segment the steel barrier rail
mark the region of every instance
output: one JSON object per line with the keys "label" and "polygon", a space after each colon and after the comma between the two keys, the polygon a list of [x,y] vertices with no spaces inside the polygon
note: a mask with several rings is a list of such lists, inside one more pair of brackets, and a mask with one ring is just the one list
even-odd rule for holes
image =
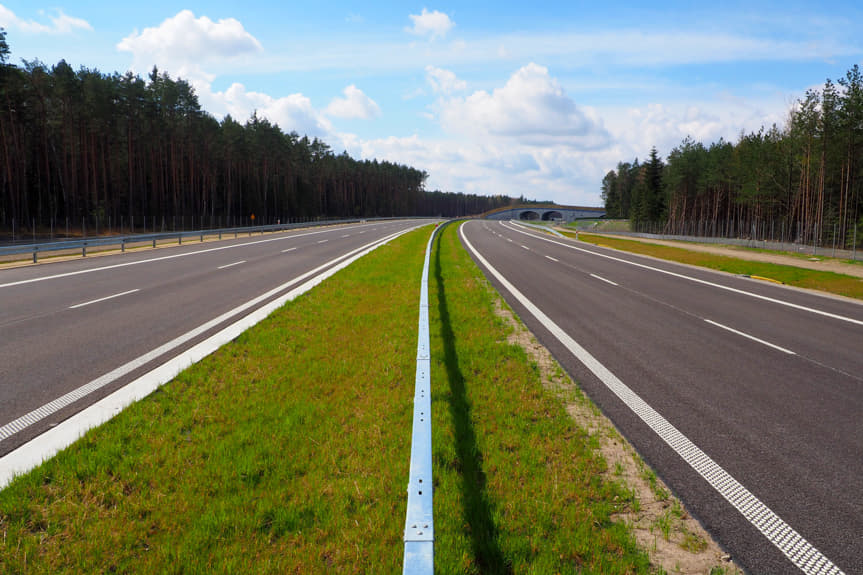
{"label": "steel barrier rail", "polygon": [[429,312],[428,299],[428,276],[431,250],[436,234],[444,226],[436,226],[427,244],[421,282],[418,337],[411,452],[407,507],[404,534],[404,552],[403,575],[432,575],[434,571],[434,534],[433,511],[432,455],[430,377]]}
{"label": "steel barrier rail", "polygon": [[154,249],[158,241],[176,240],[178,244],[182,244],[184,238],[198,238],[202,242],[205,236],[217,236],[222,239],[223,235],[233,235],[237,237],[241,234],[249,234],[283,231],[298,228],[313,227],[370,221],[383,221],[396,220],[405,218],[357,218],[353,219],[327,220],[297,223],[187,231],[178,231],[147,234],[136,234],[124,236],[100,237],[54,242],[0,246],[0,257],[10,255],[32,253],[33,263],[38,262],[38,254],[45,252],[69,250],[80,250],[82,257],[87,256],[87,248],[116,245],[120,247],[121,251],[125,251],[126,245],[151,243]]}

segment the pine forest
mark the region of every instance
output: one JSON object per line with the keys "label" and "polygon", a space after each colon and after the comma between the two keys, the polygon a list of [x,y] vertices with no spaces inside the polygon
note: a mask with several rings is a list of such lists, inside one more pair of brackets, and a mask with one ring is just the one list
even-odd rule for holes
{"label": "pine forest", "polygon": [[335,154],[324,141],[288,132],[254,113],[244,124],[229,116],[219,121],[202,109],[191,85],[154,68],[146,79],[134,74],[105,74],[93,69],[74,70],[63,60],[50,68],[37,60],[13,66],[5,32],[0,28],[0,234],[7,236],[10,232],[47,234],[49,229],[131,232],[222,227],[337,218],[412,216],[460,216],[480,213],[512,202],[507,196],[492,197],[425,190],[426,171],[385,161],[352,159],[347,153]]}
{"label": "pine forest", "polygon": [[736,237],[794,242],[817,246],[831,245],[847,249],[863,243],[863,75],[855,64],[843,77],[834,82],[828,79],[821,90],[810,90],[793,105],[785,128],[775,126],[740,136],[736,143],[720,140],[707,145],[687,138],[662,161],[654,147],[645,162],[621,162],[602,180],[602,195],[609,218],[629,218],[633,230],[682,235]]}

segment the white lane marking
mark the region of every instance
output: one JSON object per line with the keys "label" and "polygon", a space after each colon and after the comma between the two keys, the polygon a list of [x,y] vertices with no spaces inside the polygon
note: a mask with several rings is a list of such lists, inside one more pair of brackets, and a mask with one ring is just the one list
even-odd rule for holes
{"label": "white lane marking", "polygon": [[553,257],[546,255],[545,256],[546,258],[552,261],[560,263],[559,262],[559,260]]}
{"label": "white lane marking", "polygon": [[635,262],[578,247],[565,243],[517,229],[510,228],[504,225],[507,229],[555,244],[592,255],[661,273],[690,281],[758,299],[827,317],[863,326],[863,321],[844,316],[766,296],[697,278]]}
{"label": "white lane marking", "polygon": [[520,244],[521,247],[526,250],[530,251],[530,248],[522,244]]}
{"label": "white lane marking", "polygon": [[[0,442],[80,399],[122,377],[155,359],[169,352],[222,323],[286,289],[324,270],[328,267],[371,248],[376,242],[376,240],[333,259],[225,313],[125,364],[35,410],[28,413],[11,422],[0,427]],[[417,228],[413,227],[401,232],[396,232],[378,241],[385,243],[404,233]],[[4,484],[4,468],[0,464],[0,489]],[[183,367],[188,367],[188,362]],[[0,457],[0,462],[5,461]]]}
{"label": "white lane marking", "polygon": [[705,322],[743,337],[780,351],[790,355],[796,355],[796,353],[792,351],[753,336],[716,322],[705,318],[703,318]]}
{"label": "white lane marking", "polygon": [[317,243],[319,244],[328,242],[330,240],[324,239],[323,240],[319,240]]}
{"label": "white lane marking", "polygon": [[68,309],[75,309],[83,307],[115,298],[134,293],[140,291],[140,288],[131,290],[116,294],[97,299],[82,303],[70,306]]}
{"label": "white lane marking", "polygon": [[509,238],[506,238],[507,241],[511,243],[513,242],[513,240]]}
{"label": "white lane marking", "polygon": [[611,372],[517,289],[478,252],[467,239],[462,224],[459,228],[460,235],[464,243],[488,271],[562,344],[668,445],[677,453],[723,497],[733,506],[787,557],[807,575],[841,575],[842,571],[706,454]]}
{"label": "white lane marking", "polygon": [[614,286],[618,286],[618,284],[612,281],[595,274],[591,273],[590,276],[594,278],[607,283]]}
{"label": "white lane marking", "polygon": [[293,248],[284,249],[286,250],[281,250],[281,253],[285,253],[293,251],[297,249],[296,247],[291,247]]}
{"label": "white lane marking", "polygon": [[346,238],[350,237],[350,234],[346,234],[341,236],[342,238]]}
{"label": "white lane marking", "polygon": [[[52,275],[0,284],[0,288],[4,288],[79,275],[89,273],[114,269],[142,264],[162,261],[191,256],[266,243],[325,233],[330,233],[334,230],[320,230],[298,234],[294,234],[224,246],[215,247],[191,252],[186,252],[142,260],[121,263]],[[358,232],[365,233],[365,231]]]}
{"label": "white lane marking", "polygon": [[245,263],[246,263],[246,260],[241,260],[236,262],[235,262],[221,266],[220,265],[217,269],[221,270]]}

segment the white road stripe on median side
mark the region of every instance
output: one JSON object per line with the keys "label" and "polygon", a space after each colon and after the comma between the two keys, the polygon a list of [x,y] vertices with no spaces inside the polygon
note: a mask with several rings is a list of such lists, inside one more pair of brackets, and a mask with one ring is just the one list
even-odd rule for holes
{"label": "white road stripe on median side", "polygon": [[759,343],[790,355],[796,355],[796,353],[792,351],[777,345],[771,343],[756,337],[708,319],[704,318],[705,322],[743,337]]}
{"label": "white road stripe on median side", "polygon": [[595,274],[591,273],[590,276],[594,278],[614,286],[618,286],[618,284],[612,281]]}
{"label": "white road stripe on median side", "polygon": [[134,289],[128,291],[116,294],[93,300],[70,306],[68,309],[75,309],[87,306],[93,304],[116,298],[138,292],[141,289]]}
{"label": "white road stripe on median side", "polygon": [[551,256],[545,255],[545,259],[546,258],[554,262],[558,262],[559,264],[559,260]]}
{"label": "white road stripe on median side", "polygon": [[242,260],[235,262],[221,266],[220,266],[216,269],[220,270],[228,268],[245,263],[246,263],[246,260]]}
{"label": "white road stripe on median side", "polygon": [[477,259],[502,285],[515,298],[562,344],[670,447],[793,563],[807,575],[843,575],[842,571],[826,557],[705,453],[580,345],[513,285],[484,258],[466,238],[463,223],[459,228],[460,235],[465,245]]}
{"label": "white road stripe on median side", "polygon": [[80,399],[143,366],[213,328],[304,280],[301,285],[254,311],[113,393],[8,454],[0,458],[0,489],[4,488],[15,475],[26,472],[74,442],[88,430],[109,420],[127,406],[147,395],[188,367],[214,351],[266,317],[277,308],[320,283],[325,279],[380,246],[420,226],[415,226],[366,244],[333,259],[225,313],[43,406],[0,427],[0,442]]}

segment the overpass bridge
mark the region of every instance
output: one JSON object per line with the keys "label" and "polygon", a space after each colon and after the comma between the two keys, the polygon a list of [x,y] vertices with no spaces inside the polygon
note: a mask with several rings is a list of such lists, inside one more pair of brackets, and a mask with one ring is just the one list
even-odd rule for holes
{"label": "overpass bridge", "polygon": [[581,219],[603,218],[606,212],[604,208],[567,206],[561,206],[550,204],[524,204],[526,205],[511,206],[490,211],[483,215],[484,219],[503,220],[554,221],[570,222]]}

